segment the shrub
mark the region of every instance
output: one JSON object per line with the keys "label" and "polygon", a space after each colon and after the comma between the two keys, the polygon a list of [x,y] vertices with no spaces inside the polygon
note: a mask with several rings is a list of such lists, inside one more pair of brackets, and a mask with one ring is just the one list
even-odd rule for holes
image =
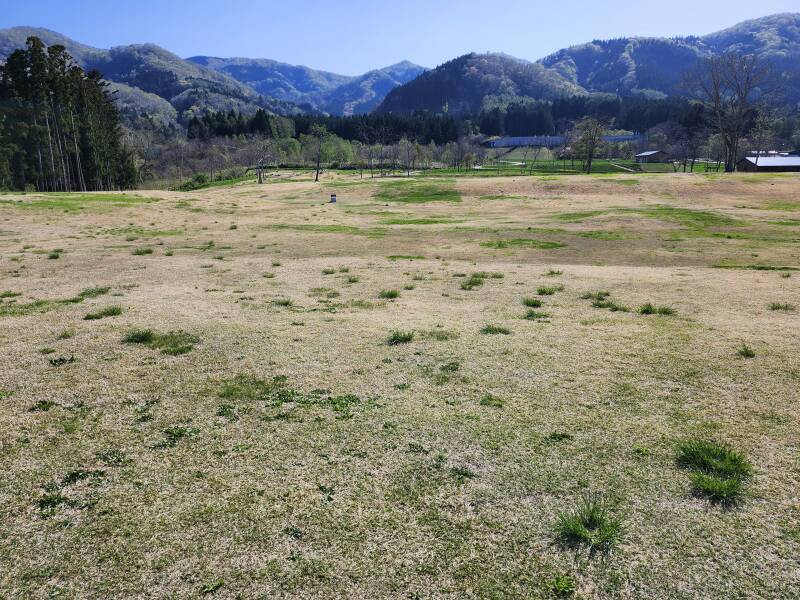
{"label": "shrub", "polygon": [[392,331],[387,341],[388,345],[392,346],[397,345],[409,343],[413,340],[414,336],[414,332]]}
{"label": "shrub", "polygon": [[562,512],[558,517],[555,527],[556,534],[559,541],[566,546],[573,548],[586,547],[592,555],[598,551],[609,551],[618,540],[622,527],[621,520],[612,516],[606,504],[600,496],[592,494],[585,496],[579,505],[566,512]]}
{"label": "shrub", "polygon": [[400,292],[397,290],[384,290],[379,293],[379,298],[388,300],[392,300],[396,299],[400,297]]}

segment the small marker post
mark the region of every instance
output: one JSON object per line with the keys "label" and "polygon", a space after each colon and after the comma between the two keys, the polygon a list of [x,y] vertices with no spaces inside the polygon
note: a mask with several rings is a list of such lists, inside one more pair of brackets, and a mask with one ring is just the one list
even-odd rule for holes
{"label": "small marker post", "polygon": [[330,199],[330,203],[337,203],[337,195],[335,194],[331,194]]}

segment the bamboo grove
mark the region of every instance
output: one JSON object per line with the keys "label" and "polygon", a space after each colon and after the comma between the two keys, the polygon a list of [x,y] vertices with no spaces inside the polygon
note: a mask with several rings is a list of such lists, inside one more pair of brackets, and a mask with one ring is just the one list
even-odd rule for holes
{"label": "bamboo grove", "polygon": [[136,185],[136,173],[132,153],[123,145],[120,120],[113,96],[99,71],[84,72],[61,45],[46,47],[37,37],[27,39],[26,49],[15,51],[0,68],[0,188],[34,191],[100,191],[127,188]]}

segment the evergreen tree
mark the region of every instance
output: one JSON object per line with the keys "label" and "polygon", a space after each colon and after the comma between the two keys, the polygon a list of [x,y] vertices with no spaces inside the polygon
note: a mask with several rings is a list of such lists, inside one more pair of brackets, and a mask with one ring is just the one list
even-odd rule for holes
{"label": "evergreen tree", "polygon": [[136,174],[132,154],[123,145],[119,114],[112,96],[98,71],[85,74],[61,45],[47,47],[38,38],[30,37],[24,50],[16,50],[0,69],[0,186],[18,189],[34,189],[38,191],[79,191],[119,189],[136,185]]}

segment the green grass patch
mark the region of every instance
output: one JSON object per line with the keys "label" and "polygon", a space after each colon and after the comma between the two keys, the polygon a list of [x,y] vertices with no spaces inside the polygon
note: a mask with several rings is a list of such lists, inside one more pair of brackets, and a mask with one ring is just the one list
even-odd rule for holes
{"label": "green grass patch", "polygon": [[586,495],[578,505],[567,511],[560,513],[555,524],[555,531],[558,541],[565,546],[575,549],[587,548],[591,555],[599,551],[608,552],[618,542],[622,529],[622,523],[620,519],[612,515],[606,502],[599,495]]}
{"label": "green grass patch", "polygon": [[66,212],[79,212],[84,211],[99,212],[116,208],[120,208],[158,202],[158,198],[153,198],[124,194],[96,193],[38,193],[34,195],[23,195],[20,200],[0,200],[0,205],[10,206],[20,209],[47,210],[54,210]]}
{"label": "green grass patch", "polygon": [[158,333],[148,329],[145,330],[133,330],[127,333],[122,339],[123,343],[145,345],[153,349],[159,350],[165,354],[175,356],[186,354],[192,350],[197,343],[201,340],[196,336],[183,331],[174,331],[166,333]]}
{"label": "green grass patch", "polygon": [[448,224],[452,224],[464,222],[464,219],[457,219],[442,217],[431,217],[429,218],[398,218],[388,219],[380,221],[380,224],[385,225],[427,225]]}
{"label": "green grass patch", "polygon": [[90,313],[84,316],[84,320],[99,320],[110,317],[118,316],[122,314],[123,310],[121,306],[117,305],[113,305],[104,308],[98,311]]}
{"label": "green grass patch", "polygon": [[387,341],[387,345],[394,346],[409,343],[413,341],[414,337],[414,332],[392,331]]}
{"label": "green grass patch", "polygon": [[703,440],[685,441],[678,445],[676,461],[679,467],[692,471],[692,489],[695,494],[709,499],[712,503],[730,506],[738,502],[743,490],[743,483],[752,476],[752,466],[743,454],[724,444]]}
{"label": "green grass patch", "polygon": [[566,244],[559,242],[534,239],[524,238],[514,238],[512,239],[501,239],[489,241],[481,243],[482,247],[497,249],[520,248],[532,248],[545,250],[561,248],[566,246]]}
{"label": "green grass patch", "polygon": [[657,306],[651,303],[646,303],[639,308],[638,313],[644,315],[654,315],[671,316],[676,314],[675,309],[667,306]]}
{"label": "green grass patch", "polygon": [[332,224],[328,225],[318,224],[273,224],[265,226],[270,230],[297,231],[313,233],[344,234],[377,238],[384,237],[388,230],[379,228],[362,228],[351,226]]}
{"label": "green grass patch", "polygon": [[580,237],[604,241],[613,241],[634,239],[636,236],[627,232],[615,231],[587,231],[576,234]]}
{"label": "green grass patch", "polygon": [[485,335],[511,335],[511,331],[507,328],[502,326],[492,325],[486,325],[479,331]]}
{"label": "green grass patch", "polygon": [[443,180],[435,182],[412,180],[402,180],[382,183],[377,191],[373,194],[373,198],[380,201],[398,203],[408,203],[417,204],[433,202],[461,202],[461,195],[455,188],[452,182]]}

